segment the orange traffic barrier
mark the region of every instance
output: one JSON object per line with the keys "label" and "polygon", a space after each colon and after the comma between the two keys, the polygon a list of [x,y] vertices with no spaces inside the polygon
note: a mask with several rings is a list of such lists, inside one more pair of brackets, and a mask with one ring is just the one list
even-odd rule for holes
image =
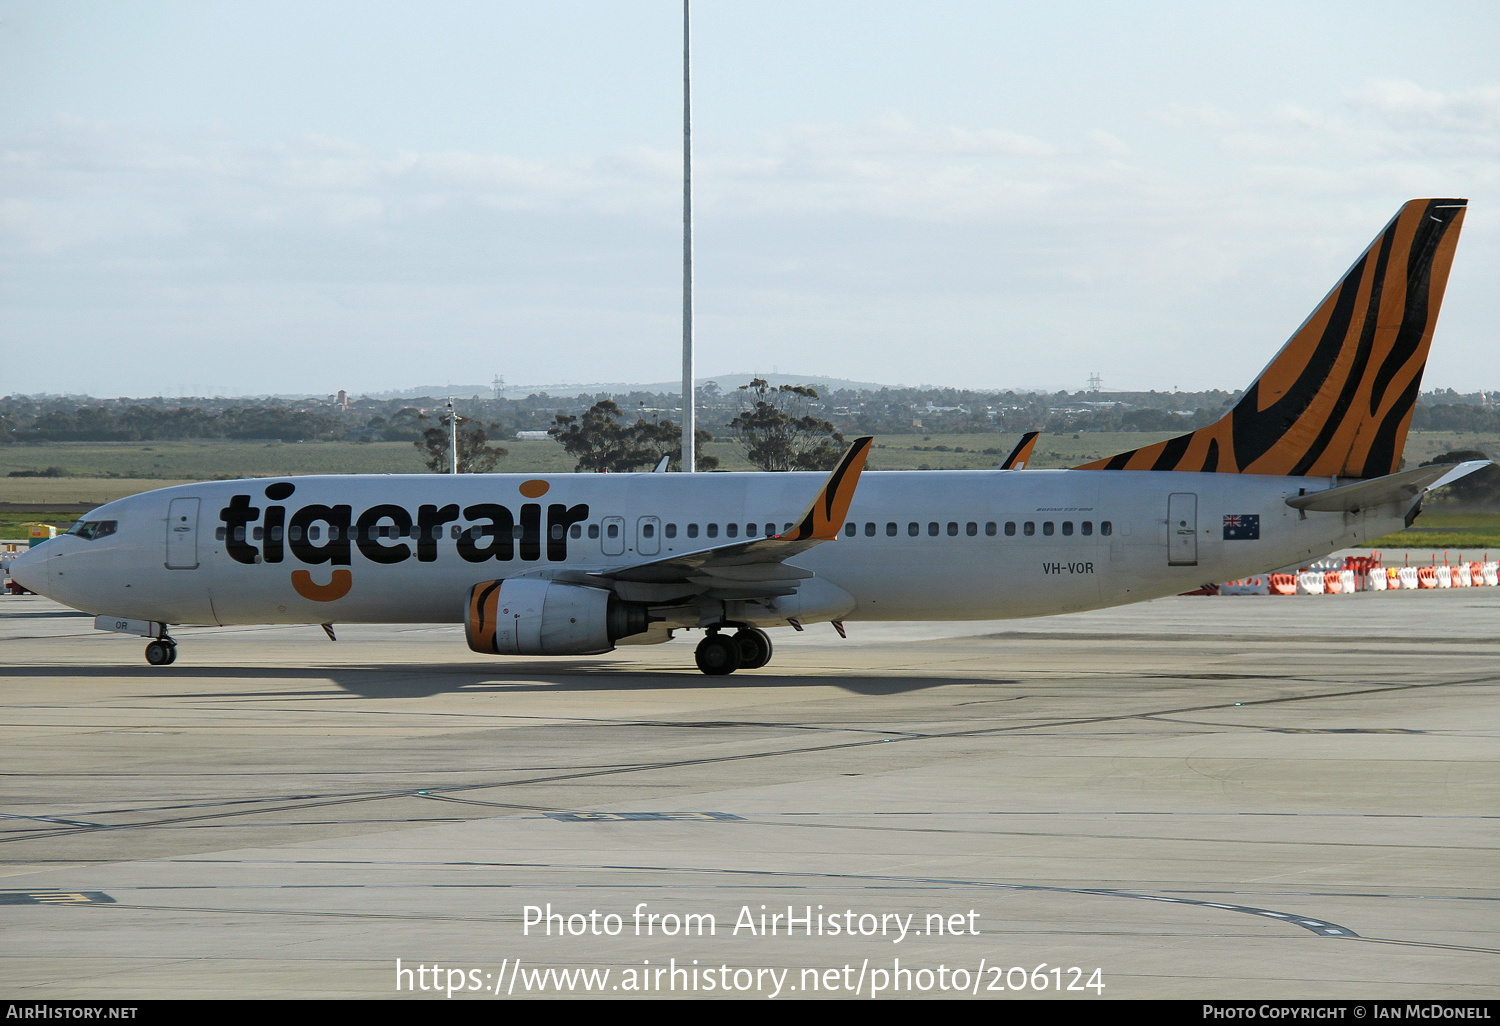
{"label": "orange traffic barrier", "polygon": [[1269,576],[1269,588],[1271,594],[1282,595],[1293,595],[1297,593],[1296,576],[1288,573],[1274,573]]}
{"label": "orange traffic barrier", "polygon": [[1438,587],[1436,568],[1432,566],[1416,568],[1417,587],[1420,589],[1434,589]]}

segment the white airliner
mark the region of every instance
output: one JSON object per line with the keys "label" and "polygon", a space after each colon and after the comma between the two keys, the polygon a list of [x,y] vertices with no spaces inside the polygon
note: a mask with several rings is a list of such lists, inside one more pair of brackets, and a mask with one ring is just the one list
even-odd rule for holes
{"label": "white airliner", "polygon": [[[308,624],[361,623],[464,622],[469,646],[488,654],[579,656],[667,640],[676,629],[703,629],[695,661],[709,675],[764,666],[773,650],[764,628],[864,620],[985,619],[1036,616],[1146,600],[1316,557],[1411,524],[1427,491],[1487,465],[1484,461],[1400,471],[1401,455],[1465,209],[1464,199],[1429,199],[1407,202],[1222,420],[1203,429],[1076,469],[862,473],[871,439],[858,438],[830,477],[804,473],[319,476],[200,483],[147,492],[101,506],[66,534],[17,558],[10,572],[24,587],[93,614],[99,628],[147,636],[146,660],[165,665],[177,656],[167,625]],[[1006,463],[1024,467],[1030,446]]]}

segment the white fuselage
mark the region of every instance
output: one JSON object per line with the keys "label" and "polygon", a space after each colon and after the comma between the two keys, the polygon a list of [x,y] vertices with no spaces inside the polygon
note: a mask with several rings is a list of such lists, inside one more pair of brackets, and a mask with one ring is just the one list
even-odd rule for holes
{"label": "white fuselage", "polygon": [[[322,476],[201,483],[162,489],[108,503],[87,519],[116,522],[114,533],[94,539],[62,535],[22,557],[11,571],[25,586],[89,613],[181,624],[462,622],[467,592],[476,582],[523,575],[557,577],[621,567],[785,529],[820,488],[821,473]],[[995,619],[1044,615],[1146,600],[1294,563],[1398,529],[1405,510],[1392,505],[1356,513],[1299,513],[1284,499],[1331,486],[1330,480],[1181,472],[1029,470],[1025,471],[865,472],[845,522],[854,529],[788,560],[850,599],[821,615],[814,600],[800,619],[901,620]],[[475,523],[497,524],[500,510],[513,537],[509,546],[474,544]],[[309,506],[327,507],[327,519],[301,520],[294,543],[292,526]],[[305,595],[341,580],[347,590],[337,597]],[[294,493],[273,501],[265,492],[279,481]],[[787,622],[771,615],[761,625]]]}

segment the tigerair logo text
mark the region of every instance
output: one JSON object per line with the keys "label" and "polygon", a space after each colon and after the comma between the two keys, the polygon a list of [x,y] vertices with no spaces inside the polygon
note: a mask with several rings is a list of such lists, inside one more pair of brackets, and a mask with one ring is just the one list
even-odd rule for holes
{"label": "tigerair logo text", "polygon": [[[289,557],[309,565],[328,564],[334,568],[351,566],[356,551],[365,559],[378,564],[395,564],[414,558],[420,562],[436,562],[445,542],[466,562],[543,560],[556,562],[568,559],[569,528],[588,519],[589,505],[547,504],[544,521],[542,503],[522,503],[517,511],[499,503],[420,505],[414,513],[399,504],[380,503],[356,513],[350,504],[310,504],[291,509],[281,503],[295,492],[294,484],[279,481],[266,487],[263,494],[272,503],[261,509],[249,494],[235,494],[220,512],[227,555],[243,564],[282,563]],[[330,584],[317,585],[305,569],[292,572],[293,583],[300,595],[318,601],[331,601],[348,593],[353,580],[349,570],[334,569]],[[539,498],[550,488],[546,481],[527,481],[519,487],[523,497]],[[449,525],[461,525],[455,536]],[[258,539],[252,525],[260,526]]]}

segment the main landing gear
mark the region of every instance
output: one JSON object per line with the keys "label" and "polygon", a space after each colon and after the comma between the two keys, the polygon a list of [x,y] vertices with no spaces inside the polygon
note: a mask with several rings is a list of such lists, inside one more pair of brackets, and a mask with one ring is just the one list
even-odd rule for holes
{"label": "main landing gear", "polygon": [[176,661],[177,655],[177,647],[175,641],[163,633],[160,637],[149,642],[145,649],[145,657],[147,662],[154,666],[169,665]]}
{"label": "main landing gear", "polygon": [[755,669],[765,666],[771,659],[773,648],[769,635],[757,628],[742,628],[732,636],[721,633],[719,628],[712,626],[695,651],[695,660],[699,669],[707,675],[727,675],[738,669]]}

